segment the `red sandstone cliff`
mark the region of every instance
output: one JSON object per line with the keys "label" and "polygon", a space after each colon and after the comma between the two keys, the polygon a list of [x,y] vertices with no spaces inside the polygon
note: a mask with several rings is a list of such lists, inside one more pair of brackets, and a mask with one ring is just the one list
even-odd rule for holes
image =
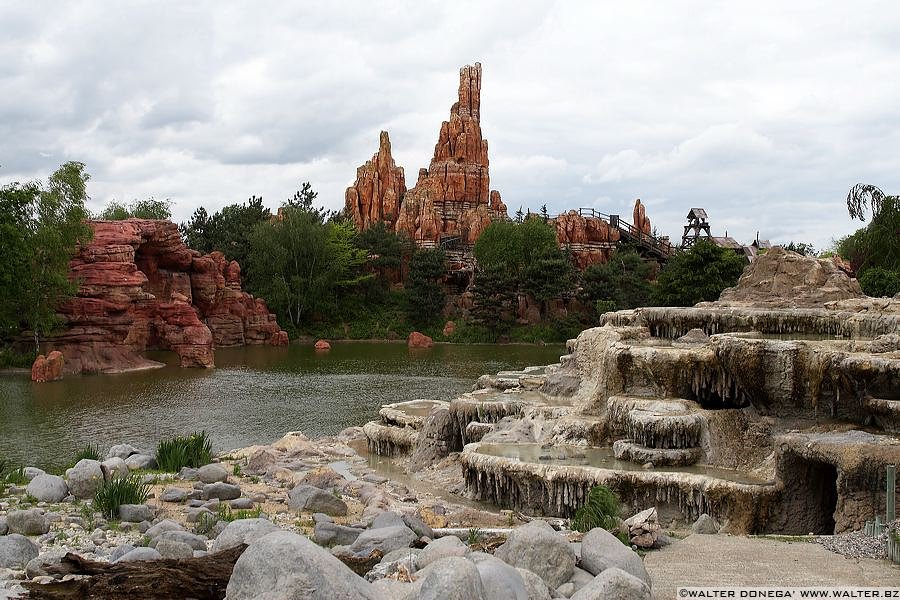
{"label": "red sandstone cliff", "polygon": [[167,349],[178,353],[182,367],[214,367],[214,346],[253,344],[286,345],[288,338],[262,300],[254,298],[240,289],[240,267],[217,252],[203,256],[183,243],[176,225],[170,221],[129,219],[124,221],[89,221],[95,236],[70,263],[72,278],[80,283],[77,295],[60,308],[60,313],[66,324],[64,331],[47,344],[64,354],[64,373],[112,372],[152,364],[140,355],[147,349]]}
{"label": "red sandstone cliff", "polygon": [[429,169],[420,169],[416,185],[407,192],[403,178],[403,169],[396,166],[390,152],[390,143],[386,132],[381,132],[379,152],[357,170],[357,180],[346,191],[345,208],[359,228],[364,229],[380,219],[419,242],[439,242],[442,236],[459,237],[466,243],[473,243],[493,219],[507,217],[507,210],[498,192],[490,190],[488,143],[483,139],[480,124],[481,64],[461,68],[457,102],[452,106],[449,120],[442,124]]}
{"label": "red sandstone cliff", "polygon": [[606,263],[620,238],[619,231],[600,218],[580,215],[578,211],[572,210],[558,216],[553,220],[557,233],[557,239],[560,245],[569,249],[579,269],[584,269],[591,265]]}

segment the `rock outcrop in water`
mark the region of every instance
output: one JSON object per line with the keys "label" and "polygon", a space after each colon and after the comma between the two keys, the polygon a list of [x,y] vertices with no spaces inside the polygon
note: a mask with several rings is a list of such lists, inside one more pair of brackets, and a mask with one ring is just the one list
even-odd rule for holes
{"label": "rock outcrop in water", "polygon": [[140,354],[149,349],[171,350],[178,353],[182,367],[214,367],[214,347],[248,344],[286,345],[288,339],[263,301],[240,290],[240,266],[217,252],[205,256],[188,248],[182,241],[176,224],[163,220],[129,219],[122,221],[89,221],[94,237],[71,261],[71,277],[79,283],[78,294],[59,309],[65,324],[63,332],[51,339],[48,345],[65,356],[64,372],[68,374],[117,371],[153,365]]}

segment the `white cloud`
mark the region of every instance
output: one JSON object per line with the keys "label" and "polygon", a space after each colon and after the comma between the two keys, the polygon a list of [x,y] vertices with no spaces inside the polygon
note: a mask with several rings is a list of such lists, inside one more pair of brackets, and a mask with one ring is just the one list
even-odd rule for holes
{"label": "white cloud", "polygon": [[706,206],[716,231],[749,241],[759,229],[763,237],[811,241],[820,246],[855,227],[841,204],[848,188],[861,180],[900,192],[900,97],[894,74],[900,71],[900,10],[894,2],[827,3],[809,1],[713,4],[692,0],[669,6],[646,0],[633,2],[370,3],[299,4],[264,2],[251,6],[216,3],[7,3],[0,7],[0,90],[0,182],[45,176],[64,160],[83,160],[91,173],[92,205],[147,196],[174,199],[176,219],[184,219],[200,204],[212,210],[260,193],[273,208],[309,179],[326,205],[337,209],[356,170],[377,148],[379,129],[389,129],[396,158],[413,184],[419,168],[428,165],[440,125],[455,97],[458,67],[478,60],[484,64],[482,126],[491,148],[492,183],[511,208],[547,206],[553,212],[584,206],[628,215],[637,196],[660,231],[678,237],[688,207]]}

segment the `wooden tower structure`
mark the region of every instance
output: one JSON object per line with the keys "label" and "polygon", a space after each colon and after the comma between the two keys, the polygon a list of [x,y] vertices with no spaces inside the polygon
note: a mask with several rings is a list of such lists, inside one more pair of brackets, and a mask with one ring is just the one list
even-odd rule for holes
{"label": "wooden tower structure", "polygon": [[702,208],[691,208],[687,216],[688,224],[684,226],[684,231],[682,239],[682,248],[686,249],[694,246],[698,239],[704,234],[706,238],[711,238],[710,224],[708,222],[708,217],[706,211]]}

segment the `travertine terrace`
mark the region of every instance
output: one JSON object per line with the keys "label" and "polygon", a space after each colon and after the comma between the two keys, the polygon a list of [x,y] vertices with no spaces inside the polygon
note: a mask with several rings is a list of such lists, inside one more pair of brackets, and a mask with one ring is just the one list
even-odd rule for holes
{"label": "travertine terrace", "polygon": [[719,301],[690,308],[646,308],[606,314],[600,326],[580,333],[558,365],[480,378],[477,390],[432,411],[431,415],[401,422],[396,419],[366,430],[376,451],[378,439],[405,437],[392,451],[409,451],[415,469],[456,451],[469,495],[536,514],[571,515],[597,482],[611,486],[634,511],[655,505],[663,521],[685,522],[707,512],[726,524],[730,532],[829,533],[858,529],[884,507],[884,467],[900,461],[900,299],[870,299],[832,260],[807,258],[775,248],[749,266],[737,286],[723,293]]}

